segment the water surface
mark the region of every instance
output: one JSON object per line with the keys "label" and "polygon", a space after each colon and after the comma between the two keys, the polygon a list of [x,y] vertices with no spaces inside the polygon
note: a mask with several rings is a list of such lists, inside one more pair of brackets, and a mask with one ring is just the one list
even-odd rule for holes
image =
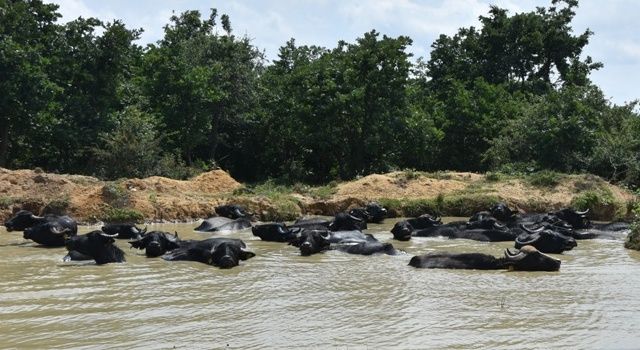
{"label": "water surface", "polygon": [[[436,251],[481,252],[498,255],[513,244],[427,238],[415,238],[408,242],[393,241],[389,230],[398,219],[387,219],[383,225],[371,225],[368,231],[382,241],[388,241],[408,253],[400,256],[359,256],[333,251],[302,258],[297,249],[281,243],[263,242],[246,230],[231,234],[202,234],[192,230],[198,224],[174,224],[150,225],[149,230],[177,231],[183,239],[200,239],[217,236],[242,238],[257,256],[228,271],[194,262],[172,262],[147,258],[122,240],[117,243],[127,254],[127,263],[98,266],[92,263],[64,263],[61,259],[66,253],[65,248],[43,248],[22,239],[22,233],[8,233],[0,227],[0,348],[76,348],[210,349],[215,348],[441,348],[458,349],[481,348],[545,349],[554,348],[608,349],[638,348],[640,316],[640,253],[624,249],[622,242],[602,240],[578,241],[578,248],[557,257],[563,261],[559,273],[414,269],[406,265],[412,255]],[[99,227],[80,227],[81,234]]]}

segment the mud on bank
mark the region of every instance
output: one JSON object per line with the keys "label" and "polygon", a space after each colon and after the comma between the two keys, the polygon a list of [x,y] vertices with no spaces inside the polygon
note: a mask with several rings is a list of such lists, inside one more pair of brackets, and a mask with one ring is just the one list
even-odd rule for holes
{"label": "mud on bank", "polygon": [[503,201],[523,211],[544,211],[569,206],[585,209],[590,208],[594,219],[608,220],[628,216],[633,202],[637,200],[632,193],[592,175],[567,175],[551,173],[518,177],[499,174],[483,174],[452,172],[427,173],[411,171],[374,174],[351,181],[316,187],[303,185],[281,186],[270,183],[258,185],[242,185],[221,169],[207,172],[185,181],[157,177],[103,181],[87,176],[45,173],[39,170],[11,170],[0,168],[0,220],[4,220],[20,209],[26,209],[38,214],[65,213],[83,222],[136,220],[141,221],[188,221],[213,215],[213,208],[218,205],[232,202],[244,205],[263,220],[289,220],[304,215],[329,215],[376,200],[385,205],[392,216],[413,216],[428,212],[454,216],[468,216],[477,211],[484,210],[494,202]]}

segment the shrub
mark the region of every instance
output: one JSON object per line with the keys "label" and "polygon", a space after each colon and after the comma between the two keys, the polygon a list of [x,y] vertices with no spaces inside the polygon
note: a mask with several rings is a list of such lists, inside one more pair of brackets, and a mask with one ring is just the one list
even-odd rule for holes
{"label": "shrub", "polygon": [[43,209],[43,214],[47,214],[62,215],[66,214],[66,212],[70,204],[70,200],[68,195],[66,195],[61,198],[53,200],[46,205]]}
{"label": "shrub", "polygon": [[103,186],[102,191],[102,196],[105,201],[112,207],[117,208],[121,208],[126,207],[129,203],[129,194],[127,190],[123,187],[121,183],[115,182],[109,182]]}
{"label": "shrub", "polygon": [[100,218],[102,221],[109,222],[132,222],[141,223],[144,218],[143,214],[138,211],[134,209],[128,208],[116,208],[110,207],[104,210]]}
{"label": "shrub", "polygon": [[631,226],[631,231],[628,236],[624,244],[625,248],[636,250],[640,250],[640,203],[636,202],[633,209],[634,220]]}
{"label": "shrub", "polygon": [[501,173],[497,172],[487,172],[485,176],[485,180],[489,182],[495,182],[500,181],[503,177],[503,175]]}
{"label": "shrub", "polygon": [[615,200],[611,191],[608,188],[602,187],[596,190],[583,192],[572,199],[571,206],[579,210],[584,210],[589,209],[590,213],[590,217],[594,219],[607,220],[624,217],[626,210],[625,205]]}
{"label": "shrub", "polygon": [[541,187],[552,188],[558,185],[564,175],[560,174],[556,172],[547,170],[543,170],[529,175],[526,178],[528,182],[532,185],[536,187]]}

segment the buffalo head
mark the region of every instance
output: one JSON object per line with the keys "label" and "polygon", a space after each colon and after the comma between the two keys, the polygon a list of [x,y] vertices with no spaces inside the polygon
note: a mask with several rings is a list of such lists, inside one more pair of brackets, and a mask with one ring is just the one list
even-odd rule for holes
{"label": "buffalo head", "polygon": [[20,210],[11,218],[4,223],[4,225],[9,232],[14,231],[21,231],[33,226],[43,223],[47,221],[45,217],[36,216],[32,212],[25,210]]}
{"label": "buffalo head", "polygon": [[330,247],[331,232],[324,230],[303,230],[298,238],[290,243],[290,244],[298,247],[302,256],[309,256],[320,252],[329,249]]}
{"label": "buffalo head", "polygon": [[129,243],[133,248],[140,249],[145,249],[145,255],[148,257],[157,257],[162,255],[169,251],[180,247],[180,242],[177,232],[173,234],[167,232],[157,231],[152,231],[147,233],[135,240],[129,241]]}
{"label": "buffalo head", "polygon": [[517,251],[513,251],[509,249],[505,250],[505,254],[504,261],[506,265],[510,270],[525,271],[558,271],[561,265],[561,261],[540,252],[534,247],[526,244]]}

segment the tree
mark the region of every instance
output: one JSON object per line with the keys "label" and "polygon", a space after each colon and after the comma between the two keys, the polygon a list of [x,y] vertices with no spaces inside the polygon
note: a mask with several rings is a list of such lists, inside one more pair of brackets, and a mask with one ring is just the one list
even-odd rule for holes
{"label": "tree", "polygon": [[230,129],[235,128],[244,114],[249,112],[254,104],[255,92],[253,85],[261,64],[262,54],[251,45],[248,38],[239,39],[232,35],[230,22],[227,16],[222,16],[223,36],[216,31],[217,10],[213,9],[208,19],[201,19],[199,11],[189,11],[171,17],[171,24],[165,26],[165,37],[155,45],[150,45],[145,55],[143,72],[144,76],[143,84],[145,93],[148,97],[149,109],[162,118],[163,124],[174,133],[167,140],[167,146],[171,149],[180,149],[189,164],[193,164],[196,158],[215,164],[219,154],[219,145],[226,144],[226,150],[233,149],[233,141],[228,137]]}
{"label": "tree", "polygon": [[26,1],[0,0],[0,166],[4,167],[15,162],[15,158],[21,158],[22,148],[28,141],[36,123],[37,114],[46,107],[57,87],[47,77],[48,54],[52,49],[53,38],[56,34],[58,27],[55,23],[60,16],[56,11],[59,6],[45,3],[38,0]]}

